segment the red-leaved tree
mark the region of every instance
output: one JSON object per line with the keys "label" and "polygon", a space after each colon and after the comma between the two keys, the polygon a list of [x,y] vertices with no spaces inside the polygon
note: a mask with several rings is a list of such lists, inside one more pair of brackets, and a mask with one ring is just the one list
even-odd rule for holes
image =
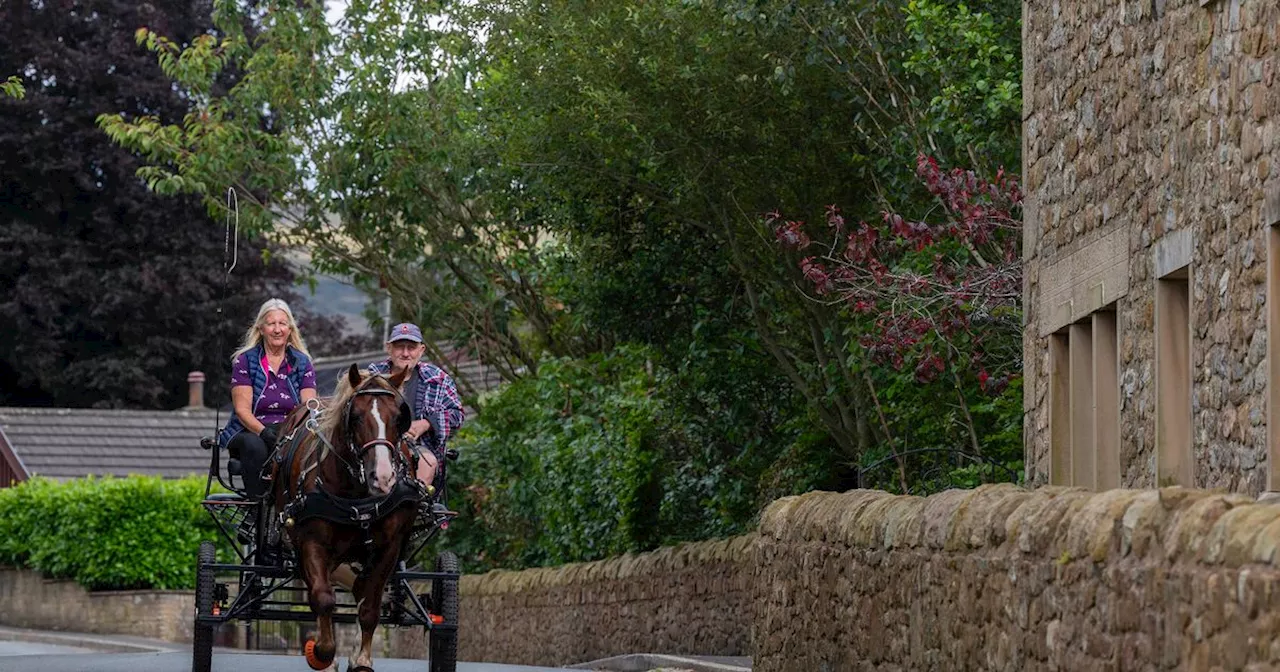
{"label": "red-leaved tree", "polygon": [[1020,205],[1023,198],[1016,177],[1001,171],[989,181],[965,169],[942,170],[933,158],[921,154],[917,161],[917,174],[938,205],[921,220],[911,220],[885,210],[879,222],[861,221],[850,227],[837,206],[828,206],[822,235],[801,221],[785,219],[778,211],[766,215],[766,224],[774,230],[778,242],[793,251],[814,300],[846,306],[865,325],[860,341],[873,361],[901,370],[912,367],[919,382],[931,382],[944,375],[954,377],[957,387],[969,375],[989,394],[999,394],[1021,371],[1021,300],[1022,286]]}

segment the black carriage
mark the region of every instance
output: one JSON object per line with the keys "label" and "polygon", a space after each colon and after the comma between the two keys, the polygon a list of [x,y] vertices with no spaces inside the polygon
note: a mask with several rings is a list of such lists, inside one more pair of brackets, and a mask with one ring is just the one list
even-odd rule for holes
{"label": "black carriage", "polygon": [[[268,544],[269,503],[251,501],[235,483],[241,471],[237,459],[228,459],[224,477],[217,440],[206,438],[200,443],[211,452],[210,472],[203,505],[238,558],[234,562],[218,562],[213,541],[201,541],[197,556],[192,672],[210,672],[215,627],[233,621],[313,621],[295,554],[283,544]],[[396,628],[423,627],[428,643],[429,672],[454,672],[456,667],[459,563],[455,553],[445,550],[437,553],[431,570],[409,565],[438,533],[447,528],[455,514],[445,506],[447,463],[457,459],[457,452],[450,448],[440,466],[436,482],[440,490],[434,506],[418,515],[395,571],[387,583],[378,626]],[[334,623],[356,623],[355,604],[341,598],[333,616]],[[230,492],[212,492],[215,480]],[[351,592],[335,586],[340,597]]]}

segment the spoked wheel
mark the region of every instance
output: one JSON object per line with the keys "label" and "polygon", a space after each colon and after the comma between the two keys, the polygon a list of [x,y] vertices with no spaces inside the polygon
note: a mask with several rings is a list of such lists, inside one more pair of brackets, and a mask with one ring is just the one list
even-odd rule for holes
{"label": "spoked wheel", "polygon": [[[430,602],[432,614],[443,617],[443,623],[455,627],[450,630],[429,630],[429,672],[456,672],[457,644],[457,631],[459,599],[457,581],[448,581],[441,579],[433,579]],[[442,551],[435,561],[435,572],[459,573],[459,563],[456,555],[450,551]]]}
{"label": "spoked wheel", "polygon": [[[211,541],[202,541],[199,547],[196,574],[195,605],[196,615],[211,615],[213,611],[215,588],[214,570],[209,566],[215,562],[215,547]],[[202,623],[197,618],[193,630],[193,672],[210,672],[213,640],[213,625]]]}

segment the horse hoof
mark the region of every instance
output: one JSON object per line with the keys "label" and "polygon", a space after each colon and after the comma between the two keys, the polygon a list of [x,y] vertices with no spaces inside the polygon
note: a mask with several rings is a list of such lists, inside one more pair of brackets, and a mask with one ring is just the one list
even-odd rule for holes
{"label": "horse hoof", "polygon": [[331,666],[332,662],[326,663],[319,660],[315,653],[316,644],[315,640],[308,640],[304,647],[304,656],[307,663],[313,670],[326,670]]}
{"label": "horse hoof", "polygon": [[353,666],[348,668],[348,672],[374,672],[374,669],[372,667],[361,665]]}

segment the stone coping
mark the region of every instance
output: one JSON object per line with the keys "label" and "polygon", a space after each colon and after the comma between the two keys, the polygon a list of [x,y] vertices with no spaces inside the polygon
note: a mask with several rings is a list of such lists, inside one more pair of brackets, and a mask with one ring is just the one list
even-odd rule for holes
{"label": "stone coping", "polygon": [[626,580],[633,577],[684,570],[692,570],[711,563],[740,561],[749,555],[755,538],[753,533],[732,538],[695,542],[688,542],[643,553],[631,553],[598,561],[520,570],[493,570],[484,574],[463,576],[460,582],[460,592],[464,595],[497,595],[523,592],[527,590],[575,586],[598,581]]}
{"label": "stone coping", "polygon": [[[130,596],[139,595],[147,596],[166,595],[192,595],[194,590],[144,589],[126,589],[116,590],[112,589],[98,590],[85,589],[88,597]],[[41,580],[44,585],[65,584],[78,584],[75,579],[67,578],[57,578],[41,575]],[[35,570],[4,565],[0,565],[0,572],[35,572]]]}
{"label": "stone coping", "polygon": [[843,493],[813,492],[774,501],[763,514],[758,534],[779,541],[821,540],[864,549],[915,549],[963,553],[978,550],[1037,555],[1063,562],[1087,558],[1095,562],[1132,558],[1234,567],[1252,564],[1280,565],[1280,506],[1239,494],[1171,487],[1154,490],[1119,489],[1097,493],[1080,488],[1053,486],[1030,490],[1010,484],[990,484],[970,490],[951,490],[926,497],[894,495],[880,491],[858,490]]}

